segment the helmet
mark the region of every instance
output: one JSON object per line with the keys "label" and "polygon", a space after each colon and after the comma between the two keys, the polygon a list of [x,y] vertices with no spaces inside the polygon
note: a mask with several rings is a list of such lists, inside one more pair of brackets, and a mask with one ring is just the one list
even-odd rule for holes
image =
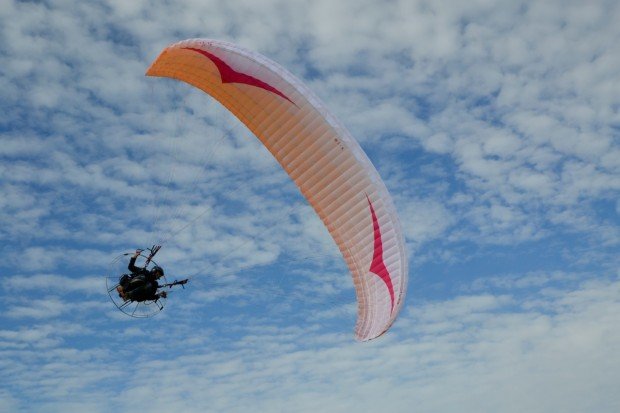
{"label": "helmet", "polygon": [[162,277],[164,274],[164,269],[158,266],[154,266],[151,271],[152,272],[154,273],[159,272],[161,275]]}

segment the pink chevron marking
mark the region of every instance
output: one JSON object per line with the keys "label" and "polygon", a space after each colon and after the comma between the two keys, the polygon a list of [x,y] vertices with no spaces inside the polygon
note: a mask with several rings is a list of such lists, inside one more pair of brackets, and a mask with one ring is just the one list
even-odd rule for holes
{"label": "pink chevron marking", "polygon": [[295,103],[283,93],[274,87],[267,83],[247,74],[239,72],[235,70],[220,58],[213,54],[199,48],[185,47],[184,49],[196,52],[206,57],[213,62],[219,71],[221,80],[223,84],[228,83],[234,83],[245,84],[261,88],[277,95],[285,99],[294,104]]}
{"label": "pink chevron marking", "polygon": [[369,271],[380,277],[383,280],[387,287],[391,298],[391,312],[393,312],[394,306],[394,290],[392,280],[388,270],[383,259],[383,246],[380,227],[377,217],[372,204],[370,200],[367,196],[373,223],[374,243],[374,250],[373,257]]}

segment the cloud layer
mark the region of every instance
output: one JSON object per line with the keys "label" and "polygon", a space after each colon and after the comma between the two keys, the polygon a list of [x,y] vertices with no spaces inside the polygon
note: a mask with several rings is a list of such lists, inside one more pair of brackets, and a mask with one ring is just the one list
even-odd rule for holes
{"label": "cloud layer", "polygon": [[[618,135],[620,6],[614,1],[510,1],[499,4],[482,0],[459,4],[449,1],[229,1],[4,2],[0,9],[0,300],[0,411],[184,411],[408,411],[579,412],[619,412],[614,384],[620,379],[619,336],[620,151]],[[362,346],[351,339],[356,310],[354,293],[345,266],[323,226],[279,166],[239,122],[198,91],[169,80],[144,78],[144,71],[165,45],[193,36],[229,40],[276,60],[309,85],[357,138],[385,180],[401,216],[410,253],[411,280],[407,307],[389,335]],[[165,244],[159,257],[171,277],[193,276],[188,289],[173,292],[164,313],[137,323],[117,312],[106,295],[104,276],[121,270],[110,263],[117,255],[158,242]]]}

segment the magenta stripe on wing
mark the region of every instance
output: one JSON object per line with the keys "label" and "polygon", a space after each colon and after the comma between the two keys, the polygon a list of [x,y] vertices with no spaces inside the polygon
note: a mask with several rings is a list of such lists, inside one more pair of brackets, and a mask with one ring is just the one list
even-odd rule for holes
{"label": "magenta stripe on wing", "polygon": [[394,290],[392,280],[383,258],[383,245],[379,223],[371,201],[367,196],[373,223],[374,245],[374,250],[373,257],[369,271],[375,274],[381,278],[387,286],[391,300],[391,313],[394,309]]}
{"label": "magenta stripe on wing", "polygon": [[261,88],[282,97],[283,98],[294,104],[286,95],[274,87],[263,81],[247,74],[239,72],[235,70],[220,58],[204,50],[198,48],[186,47],[184,49],[196,52],[210,59],[216,66],[219,72],[222,83],[236,83],[245,84]]}

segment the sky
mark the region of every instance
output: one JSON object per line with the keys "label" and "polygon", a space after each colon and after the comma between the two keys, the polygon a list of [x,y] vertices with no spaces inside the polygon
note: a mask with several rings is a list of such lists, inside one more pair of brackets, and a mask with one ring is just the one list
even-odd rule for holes
{"label": "sky", "polygon": [[[620,4],[616,1],[357,0],[103,1],[0,1],[0,412],[171,412],[413,412],[620,412],[620,225]],[[245,127],[205,94],[173,80],[144,77],[145,70],[165,46],[187,38],[219,38],[258,52],[282,65],[309,86],[358,140],[387,185],[403,225],[409,259],[409,284],[404,308],[388,334],[366,343],[355,342],[356,298],[348,270],[327,231],[281,168]],[[134,319],[119,312],[107,296],[106,278],[121,272],[129,251],[162,243],[157,259],[170,280],[192,277],[186,289],[173,289],[162,312],[149,319]]]}

